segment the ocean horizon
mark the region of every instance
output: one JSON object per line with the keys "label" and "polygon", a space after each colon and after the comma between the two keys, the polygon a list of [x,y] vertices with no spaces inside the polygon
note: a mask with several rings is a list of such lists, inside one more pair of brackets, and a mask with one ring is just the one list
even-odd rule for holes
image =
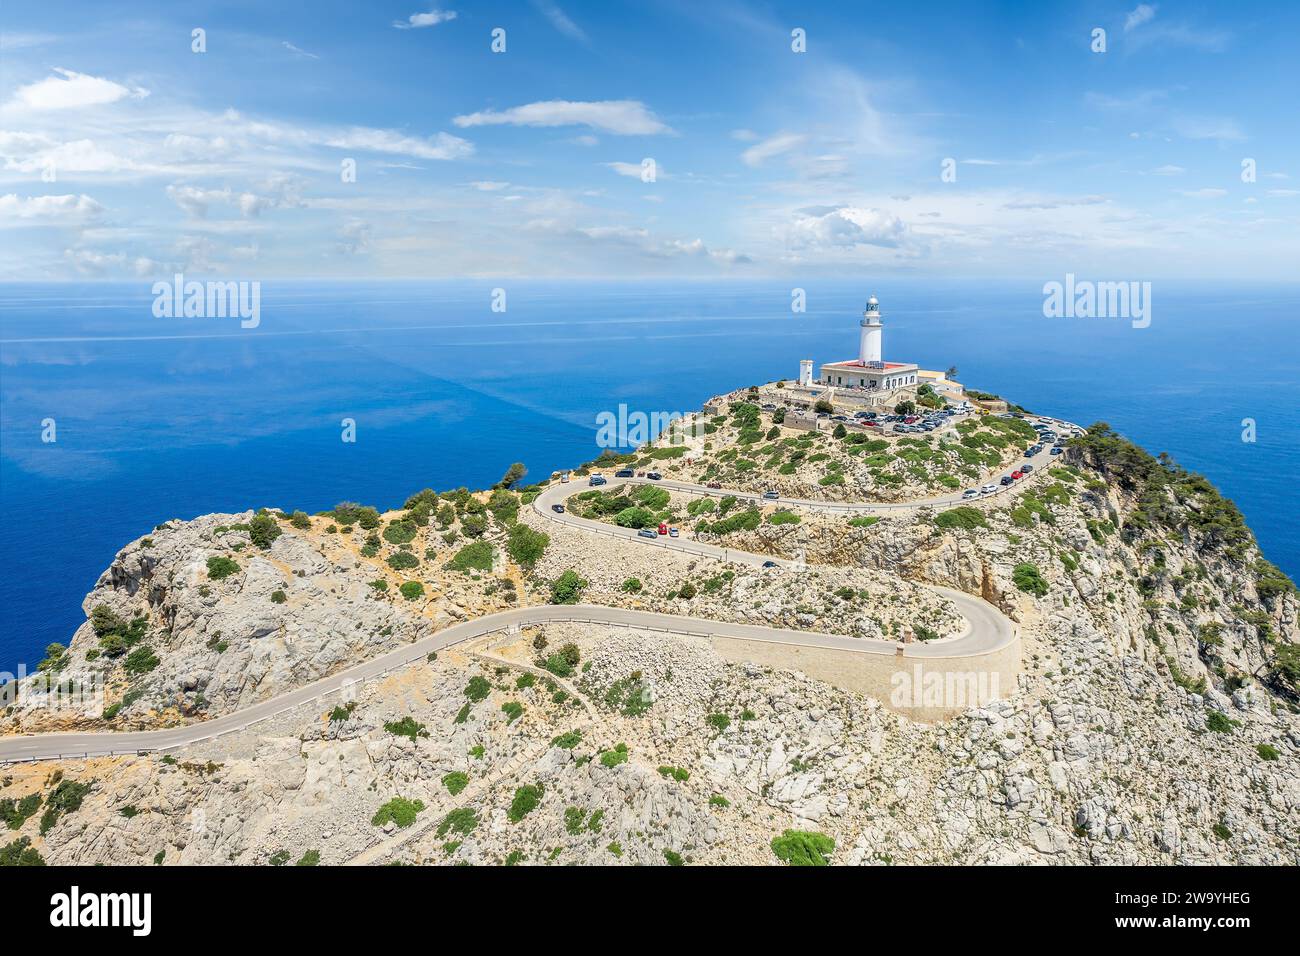
{"label": "ocean horizon", "polygon": [[[875,293],[884,313],[884,357],[942,370],[954,365],[963,384],[1084,425],[1102,420],[1149,451],[1204,474],[1242,509],[1267,558],[1300,577],[1300,534],[1291,489],[1300,466],[1300,426],[1294,397],[1300,342],[1291,326],[1300,303],[1300,284],[1155,280],[1150,327],[1136,329],[1128,319],[1045,318],[1041,280],[865,279],[824,280],[263,280],[258,327],[241,329],[239,319],[156,318],[150,282],[0,284],[0,548],[15,569],[0,581],[0,672],[33,667],[53,640],[66,644],[85,616],[81,602],[119,549],[167,519],[264,507],[321,511],[344,499],[393,508],[419,488],[483,487],[497,480],[512,461],[523,461],[533,479],[597,456],[597,415],[619,410],[690,413],[711,396],[750,384],[796,376],[800,358],[820,363],[854,356],[863,301]],[[790,311],[795,286],[806,290],[806,312]],[[505,312],[492,312],[493,289],[506,290]],[[356,442],[342,442],[343,419],[355,421]],[[1247,420],[1254,421],[1254,441],[1243,440]]]}

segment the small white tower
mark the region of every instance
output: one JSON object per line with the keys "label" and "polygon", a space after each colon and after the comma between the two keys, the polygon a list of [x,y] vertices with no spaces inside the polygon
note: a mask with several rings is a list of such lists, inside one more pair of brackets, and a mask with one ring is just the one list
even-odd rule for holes
{"label": "small white tower", "polygon": [[810,359],[800,360],[800,371],[798,380],[800,385],[811,385],[813,374],[813,361]]}
{"label": "small white tower", "polygon": [[878,300],[873,294],[867,301],[864,316],[860,323],[861,328],[860,337],[860,353],[859,360],[863,364],[882,361],[882,326]]}

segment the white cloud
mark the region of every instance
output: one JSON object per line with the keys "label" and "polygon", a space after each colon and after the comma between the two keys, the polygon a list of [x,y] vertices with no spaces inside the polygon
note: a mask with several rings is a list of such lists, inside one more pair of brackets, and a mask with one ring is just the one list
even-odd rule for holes
{"label": "white cloud", "polygon": [[327,134],[322,141],[325,145],[341,149],[356,149],[413,156],[424,159],[445,160],[462,160],[474,153],[473,144],[461,138],[442,132],[425,139],[408,136],[389,130],[360,127],[355,127],[347,130]]}
{"label": "white cloud", "polygon": [[586,33],[554,3],[547,0],[534,0],[534,5],[551,23],[555,29],[569,37],[584,43],[588,43],[589,39]]}
{"label": "white cloud", "polygon": [[747,165],[754,167],[760,166],[766,160],[794,149],[803,144],[807,138],[799,134],[779,134],[760,142],[744,151],[741,156],[742,161]]}
{"label": "white cloud", "polygon": [[882,209],[841,206],[837,207],[807,207],[796,211],[784,237],[792,249],[812,251],[823,248],[850,248],[862,245],[898,247],[906,240],[908,233],[907,226],[900,218]]}
{"label": "white cloud", "polygon": [[483,111],[455,117],[453,122],[460,128],[493,125],[509,125],[539,127],[554,127],[572,125],[583,125],[618,135],[649,135],[673,132],[670,128],[660,121],[643,103],[633,100],[605,101],[575,101],[553,100],[533,103],[500,111]]}
{"label": "white cloud", "polygon": [[496,181],[474,181],[468,184],[477,190],[487,192],[496,192],[508,188],[510,184],[508,182]]}
{"label": "white cloud", "polygon": [[[644,170],[641,163],[616,162],[601,163],[621,176],[640,179]],[[667,178],[662,166],[655,164],[655,179]]]}
{"label": "white cloud", "polygon": [[1174,121],[1172,125],[1175,132],[1185,138],[1195,140],[1237,141],[1246,138],[1236,122],[1227,118],[1205,117],[1180,117]]}
{"label": "white cloud", "polygon": [[319,59],[318,55],[306,51],[287,41],[282,41],[283,47],[294,54],[306,58],[315,59]]}
{"label": "white cloud", "polygon": [[1292,189],[1270,189],[1265,192],[1268,196],[1280,198],[1288,198],[1300,196],[1300,190]]}
{"label": "white cloud", "polygon": [[1220,188],[1210,188],[1208,187],[1195,190],[1187,190],[1181,191],[1181,195],[1191,198],[1218,198],[1227,195],[1227,190]]}
{"label": "white cloud", "polygon": [[54,110],[106,105],[127,98],[141,99],[149,95],[149,91],[142,88],[129,88],[110,80],[55,67],[55,76],[20,87],[16,91],[10,105],[35,110]]}
{"label": "white cloud", "polygon": [[456,11],[444,11],[434,8],[427,12],[410,15],[406,21],[394,21],[393,26],[398,29],[416,29],[430,27],[456,19],[457,15]]}
{"label": "white cloud", "polygon": [[1151,170],[1152,174],[1162,176],[1173,176],[1180,175],[1186,171],[1184,167],[1170,164],[1166,164]]}
{"label": "white cloud", "polygon": [[0,197],[0,225],[6,224],[15,225],[25,223],[41,224],[52,223],[77,223],[96,217],[102,213],[103,207],[99,202],[83,194],[48,195],[23,198],[11,193]]}
{"label": "white cloud", "polygon": [[1126,33],[1154,19],[1156,12],[1155,6],[1142,3],[1127,15],[1124,24],[1124,30]]}
{"label": "white cloud", "polygon": [[753,142],[759,139],[758,134],[752,130],[743,128],[731,131],[730,135],[732,139],[741,142]]}

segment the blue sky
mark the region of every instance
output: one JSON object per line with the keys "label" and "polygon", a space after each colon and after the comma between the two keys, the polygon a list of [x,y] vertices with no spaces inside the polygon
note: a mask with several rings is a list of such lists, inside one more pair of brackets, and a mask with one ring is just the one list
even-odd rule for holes
{"label": "blue sky", "polygon": [[[1067,272],[1104,279],[1169,277],[1294,278],[1300,255],[1300,126],[1297,122],[1299,8],[1290,3],[1003,3],[978,12],[971,3],[514,2],[113,3],[8,3],[0,16],[0,279],[150,278],[175,272],[253,278],[292,276],[615,276],[754,277],[874,274],[1057,278]],[[206,53],[191,52],[193,29],[206,31]],[[806,31],[806,52],[791,50],[794,29]],[[491,52],[495,28],[505,30],[505,53]],[[1106,30],[1106,52],[1091,50],[1096,28]],[[356,182],[342,181],[344,161],[356,162]],[[1244,160],[1254,161],[1255,182],[1242,182]]]}

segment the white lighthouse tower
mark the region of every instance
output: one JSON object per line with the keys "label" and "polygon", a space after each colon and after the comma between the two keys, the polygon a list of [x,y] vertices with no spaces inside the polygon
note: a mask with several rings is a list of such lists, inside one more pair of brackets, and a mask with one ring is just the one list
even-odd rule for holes
{"label": "white lighthouse tower", "polygon": [[878,300],[873,294],[867,301],[861,322],[859,362],[864,365],[871,363],[880,363],[882,359],[882,326]]}

